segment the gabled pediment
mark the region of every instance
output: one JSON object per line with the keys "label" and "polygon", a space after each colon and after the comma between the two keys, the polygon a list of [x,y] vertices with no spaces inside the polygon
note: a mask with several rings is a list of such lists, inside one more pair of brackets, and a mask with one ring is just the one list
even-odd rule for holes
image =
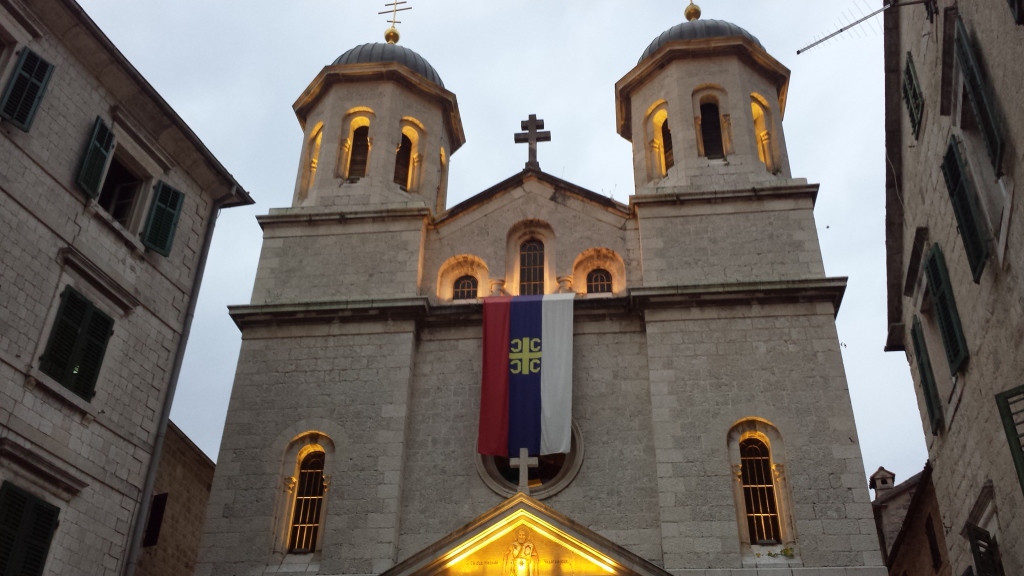
{"label": "gabled pediment", "polygon": [[381,576],[566,576],[601,575],[670,576],[667,572],[524,494],[517,494],[446,537],[387,571]]}

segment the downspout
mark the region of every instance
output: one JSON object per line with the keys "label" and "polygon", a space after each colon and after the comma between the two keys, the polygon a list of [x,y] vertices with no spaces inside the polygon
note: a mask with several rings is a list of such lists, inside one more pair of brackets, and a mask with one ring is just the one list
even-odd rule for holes
{"label": "downspout", "polygon": [[141,497],[136,513],[127,558],[123,572],[124,576],[134,576],[149,514],[153,490],[161,457],[172,405],[190,333],[215,227],[219,212],[226,201],[236,196],[239,186],[233,185],[229,193],[215,200],[212,206],[203,242],[202,249],[186,313],[182,332],[173,362],[169,385],[158,423],[157,432],[151,457],[147,470]]}

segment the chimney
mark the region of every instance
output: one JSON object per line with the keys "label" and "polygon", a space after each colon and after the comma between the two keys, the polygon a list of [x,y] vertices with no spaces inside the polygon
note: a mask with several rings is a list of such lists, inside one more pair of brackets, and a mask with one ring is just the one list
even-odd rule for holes
{"label": "chimney", "polygon": [[876,500],[894,487],[895,474],[887,470],[883,467],[879,467],[877,471],[870,476],[869,488],[875,489],[875,498]]}

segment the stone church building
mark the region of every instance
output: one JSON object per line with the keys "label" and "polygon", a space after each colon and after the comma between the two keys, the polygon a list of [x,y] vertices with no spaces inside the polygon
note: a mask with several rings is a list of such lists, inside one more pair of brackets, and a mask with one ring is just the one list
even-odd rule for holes
{"label": "stone church building", "polygon": [[[753,35],[731,23],[702,19],[692,5],[684,22],[659,35],[615,86],[617,131],[634,145],[635,193],[623,204],[541,171],[535,155],[522,171],[454,206],[447,206],[448,159],[466,142],[456,97],[422,56],[395,43],[355,46],[318,74],[293,106],[305,135],[292,205],[259,217],[264,243],[251,303],[229,309],[243,338],[196,574],[447,574],[499,576],[610,574],[877,576],[884,575],[835,323],[847,279],[825,277],[813,213],[818,186],[791,175],[782,123],[790,74]],[[575,293],[572,450],[566,455],[544,456],[529,472],[529,494],[517,492],[518,471],[508,459],[476,454],[481,375],[482,299],[490,295]],[[543,124],[533,116],[517,140],[544,140]]]}

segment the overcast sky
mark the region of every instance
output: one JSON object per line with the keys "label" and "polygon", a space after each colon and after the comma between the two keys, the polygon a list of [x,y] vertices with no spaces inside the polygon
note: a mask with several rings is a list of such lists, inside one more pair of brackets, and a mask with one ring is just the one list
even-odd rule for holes
{"label": "overcast sky", "polygon": [[[91,17],[256,199],[256,207],[225,210],[219,221],[171,418],[210,456],[216,459],[240,344],[240,334],[226,313],[226,305],[248,303],[262,243],[255,215],[290,205],[303,135],[290,106],[323,66],[354,45],[383,41],[383,2],[360,0],[79,0]],[[849,285],[837,322],[867,473],[882,465],[896,473],[898,482],[920,471],[927,457],[920,418],[905,354],[882,352],[885,335],[883,76],[881,17],[800,56],[795,50],[882,4],[863,0],[703,0],[704,18],[729,20],[754,34],[772,55],[793,71],[784,126],[793,175],[821,184],[815,215],[828,276],[849,276]],[[457,95],[468,142],[451,159],[449,206],[459,202],[522,170],[526,149],[513,143],[512,135],[531,112],[544,119],[554,141],[540,144],[539,160],[545,171],[625,203],[633,189],[631,144],[616,134],[613,84],[632,68],[652,38],[684,19],[685,0],[510,0],[506,2],[459,0],[410,0],[414,9],[401,15],[401,44],[420,53],[437,69],[447,88]]]}

